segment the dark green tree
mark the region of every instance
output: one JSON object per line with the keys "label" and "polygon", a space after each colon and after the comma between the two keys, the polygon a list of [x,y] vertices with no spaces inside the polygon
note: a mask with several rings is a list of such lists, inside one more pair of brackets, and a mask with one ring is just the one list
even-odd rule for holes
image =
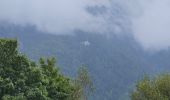
{"label": "dark green tree", "polygon": [[160,75],[157,77],[153,78],[145,77],[143,80],[139,81],[137,85],[136,84],[136,89],[132,92],[131,99],[132,100],[170,100],[170,74],[162,74],[164,75]]}
{"label": "dark green tree", "polygon": [[34,62],[30,60],[25,56],[19,53],[17,47],[18,44],[16,40],[0,39],[0,100],[67,100],[73,97],[74,92],[76,88],[73,84],[70,79],[64,76],[60,73],[58,68],[55,63],[56,60],[53,58],[49,59],[45,59],[41,58],[39,62],[39,63]]}

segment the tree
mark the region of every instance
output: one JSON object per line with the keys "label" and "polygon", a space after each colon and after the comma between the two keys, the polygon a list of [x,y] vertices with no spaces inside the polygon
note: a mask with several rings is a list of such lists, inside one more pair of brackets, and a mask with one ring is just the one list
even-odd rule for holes
{"label": "tree", "polygon": [[74,97],[74,100],[87,100],[89,96],[93,94],[94,90],[94,86],[92,80],[86,67],[84,66],[83,66],[79,68],[77,76],[75,80],[74,79],[74,84],[76,88],[74,92],[74,96],[73,94]]}
{"label": "tree", "polygon": [[37,63],[28,59],[25,55],[19,53],[17,49],[17,40],[0,39],[0,100],[68,100],[73,95],[76,88],[74,86],[70,79],[60,73],[58,68],[55,63],[55,59],[53,58],[49,59],[45,59],[41,58],[39,62],[40,63]]}
{"label": "tree", "polygon": [[170,100],[170,74],[162,74],[164,75],[160,75],[157,77],[153,78],[145,77],[143,80],[139,81],[137,85],[136,84],[136,89],[132,92],[131,99],[134,100]]}

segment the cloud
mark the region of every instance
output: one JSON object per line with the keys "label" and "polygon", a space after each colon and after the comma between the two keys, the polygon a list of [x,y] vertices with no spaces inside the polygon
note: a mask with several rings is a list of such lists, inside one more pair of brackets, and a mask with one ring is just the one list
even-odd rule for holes
{"label": "cloud", "polygon": [[133,25],[132,28],[134,32],[134,34],[137,40],[141,42],[143,46],[147,49],[162,49],[166,48],[170,46],[170,11],[169,13],[170,7],[170,1],[168,0],[154,0],[146,1],[148,0],[143,0],[140,6],[141,7],[141,11],[138,16],[132,18]]}
{"label": "cloud", "polygon": [[[29,24],[34,25],[40,30],[55,34],[70,34],[74,30],[78,29],[90,32],[99,33],[128,33],[132,32],[137,40],[142,44],[144,48],[149,49],[162,49],[166,48],[170,46],[170,13],[168,12],[170,9],[170,0],[0,0],[0,20],[7,21],[16,24],[25,25]],[[100,10],[99,12],[94,12],[95,9]]]}
{"label": "cloud", "polygon": [[108,5],[109,0],[0,0],[0,20],[4,20],[17,24],[24,25],[29,24],[37,26],[38,29],[49,32],[57,34],[65,33],[69,33],[71,31],[75,29],[89,30],[94,31],[103,27],[104,20],[98,17],[93,16],[84,9],[88,6],[92,6],[99,5],[97,6],[104,5]]}

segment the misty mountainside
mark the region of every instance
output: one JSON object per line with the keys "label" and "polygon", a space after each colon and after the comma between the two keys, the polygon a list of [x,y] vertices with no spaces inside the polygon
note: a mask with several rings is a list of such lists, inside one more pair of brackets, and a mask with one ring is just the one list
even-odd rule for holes
{"label": "misty mountainside", "polygon": [[36,27],[30,25],[22,26],[2,22],[0,25],[0,38],[15,38],[19,40],[20,50],[23,54],[24,53],[33,59],[37,60],[41,57],[56,57],[61,69],[63,73],[69,76],[74,77],[78,68],[83,65],[87,66],[95,85],[96,90],[94,94],[91,98],[93,100],[128,100],[129,94],[132,90],[135,83],[137,81],[145,74],[154,74],[160,71],[166,71],[170,70],[169,66],[170,64],[169,60],[170,60],[170,51],[163,51],[152,53],[144,51],[140,45],[135,40],[132,35],[122,34],[111,34],[107,35],[91,33],[86,32],[78,30],[74,31],[74,34],[70,35],[57,35],[49,34],[37,30]]}

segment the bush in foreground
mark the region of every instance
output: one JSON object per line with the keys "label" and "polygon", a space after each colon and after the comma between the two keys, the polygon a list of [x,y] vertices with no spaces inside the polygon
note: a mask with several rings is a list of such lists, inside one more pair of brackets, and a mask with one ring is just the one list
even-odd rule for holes
{"label": "bush in foreground", "polygon": [[36,62],[31,61],[25,56],[19,53],[17,49],[17,40],[0,39],[0,100],[69,100],[73,100],[72,95],[74,94],[75,88],[70,79],[62,75],[57,68],[55,64],[55,60],[54,58],[48,59],[40,59],[39,63],[34,63]]}
{"label": "bush in foreground", "polygon": [[134,92],[132,92],[131,99],[132,100],[170,100],[170,74],[164,74],[162,75],[161,75],[157,77],[153,78],[145,77],[143,80],[139,81]]}

